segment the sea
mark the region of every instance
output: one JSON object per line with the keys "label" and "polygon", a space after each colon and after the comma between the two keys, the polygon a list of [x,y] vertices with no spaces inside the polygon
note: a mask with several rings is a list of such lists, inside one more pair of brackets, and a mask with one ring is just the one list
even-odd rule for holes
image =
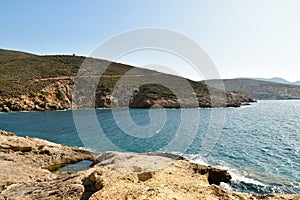
{"label": "sea", "polygon": [[253,193],[300,193],[300,100],[261,100],[256,103],[238,108],[165,109],[111,109],[39,112],[16,112],[0,114],[0,129],[13,132],[20,136],[36,137],[59,143],[88,149],[99,153],[112,150],[132,152],[168,152],[182,155],[197,163],[218,167],[227,168],[232,176],[230,184],[221,183],[222,187],[230,190]]}

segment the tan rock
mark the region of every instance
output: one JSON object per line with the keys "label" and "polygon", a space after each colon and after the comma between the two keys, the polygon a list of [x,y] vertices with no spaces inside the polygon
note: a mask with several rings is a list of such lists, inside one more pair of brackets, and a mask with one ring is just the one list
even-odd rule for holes
{"label": "tan rock", "polygon": [[[183,158],[169,154],[145,154],[110,152],[104,153],[95,159],[93,154],[86,151],[54,143],[39,139],[26,137],[18,137],[12,133],[0,131],[0,200],[5,199],[72,199],[80,200],[93,199],[109,200],[120,199],[148,199],[152,200],[179,199],[186,199],[193,200],[206,199],[210,200],[221,199],[300,199],[300,195],[258,195],[235,192],[226,190],[218,186],[209,184],[207,173],[208,174],[215,168],[202,166],[194,164]],[[73,163],[85,159],[95,160],[93,167],[80,171],[71,173],[65,172],[58,172],[52,173],[42,167],[63,163]],[[223,171],[213,170],[219,173],[223,173]]]}

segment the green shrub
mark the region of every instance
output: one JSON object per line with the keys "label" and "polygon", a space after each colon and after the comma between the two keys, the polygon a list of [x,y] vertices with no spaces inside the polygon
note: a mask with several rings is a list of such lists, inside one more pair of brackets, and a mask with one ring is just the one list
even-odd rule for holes
{"label": "green shrub", "polygon": [[58,88],[56,90],[56,94],[57,98],[62,99],[60,100],[64,99],[65,96],[63,92]]}
{"label": "green shrub", "polygon": [[45,96],[48,96],[50,94],[48,92],[42,91],[41,90],[41,94]]}
{"label": "green shrub", "polygon": [[30,96],[35,97],[38,95],[36,93],[31,91],[30,94]]}

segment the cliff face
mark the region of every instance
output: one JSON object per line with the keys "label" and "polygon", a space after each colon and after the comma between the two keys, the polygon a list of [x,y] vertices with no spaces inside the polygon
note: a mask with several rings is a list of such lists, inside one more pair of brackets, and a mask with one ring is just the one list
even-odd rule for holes
{"label": "cliff face", "polygon": [[[241,106],[243,103],[255,101],[249,96],[242,93],[230,93],[211,88],[204,84],[191,81],[186,79],[149,70],[136,68],[131,66],[90,58],[74,56],[40,56],[18,52],[3,50],[0,49],[0,110],[5,112],[14,111],[62,110],[71,108],[74,81],[80,66],[86,59],[91,65],[101,69],[108,64],[109,66],[103,75],[99,80],[95,93],[82,98],[91,101],[90,96],[96,95],[95,106],[97,108],[123,107],[142,108],[148,108],[155,105],[170,108],[179,108],[180,106],[176,95],[167,88],[158,84],[145,84],[141,86],[137,84],[141,81],[164,80],[164,83],[172,85],[173,89],[182,93],[184,97],[181,102],[181,106],[188,107],[212,107]],[[184,82],[192,87],[192,93],[187,92],[182,84]],[[127,79],[123,83],[118,85],[119,81],[126,75]],[[190,97],[194,95],[197,101],[196,105]],[[125,74],[132,70],[136,73],[130,75]],[[136,87],[135,91],[129,91],[128,88]],[[113,93],[116,88],[120,89],[114,96]],[[217,96],[212,104],[212,96]]]}
{"label": "cliff face", "polygon": [[[70,109],[72,106],[73,78],[68,78],[71,80],[63,80],[65,79],[58,80],[36,93],[25,94],[18,97],[8,97],[6,98],[0,97],[0,112],[23,111],[35,111],[58,110]],[[145,92],[141,87],[140,90],[135,91],[135,92],[129,100],[122,104],[120,102],[125,101],[113,97],[111,93],[101,93],[96,96],[96,108],[111,108],[112,106],[116,107],[145,108],[149,108],[153,106],[160,106],[166,108],[180,108],[180,104],[175,95],[171,94],[171,97],[164,97],[160,95],[153,96],[151,90]],[[248,103],[255,102],[253,98],[245,94],[233,92],[230,92],[223,94],[218,98],[222,102],[226,102],[219,105],[211,105],[211,100],[209,94],[203,95],[201,97],[197,97],[198,104],[197,106],[205,108],[206,107],[238,107]],[[196,107],[193,103],[193,99],[185,98],[184,103],[185,107]],[[114,102],[118,103],[113,104]]]}
{"label": "cliff face", "polygon": [[[12,133],[0,131],[0,199],[68,199],[73,200],[101,199],[106,200],[137,199],[151,199],[155,200],[172,199],[187,199],[191,200],[202,199],[282,199],[299,199],[300,195],[281,195],[277,194],[263,195],[248,194],[225,190],[215,184],[222,182],[228,182],[231,178],[227,170],[204,166],[190,162],[181,156],[165,153],[154,153],[142,154],[130,153],[108,152],[104,153],[99,156],[83,150],[57,144],[40,139],[24,137],[19,137]],[[93,162],[92,166],[86,166],[86,168],[78,171],[57,171],[61,166],[72,163],[78,162],[84,160],[89,160]]]}
{"label": "cliff face", "polygon": [[70,80],[59,80],[55,82],[44,88],[40,91],[36,93],[31,92],[30,94],[26,94],[22,95],[18,98],[16,97],[0,98],[0,111],[4,112],[17,111],[33,111],[56,110],[62,110],[66,109],[71,108],[72,92],[72,86]]}

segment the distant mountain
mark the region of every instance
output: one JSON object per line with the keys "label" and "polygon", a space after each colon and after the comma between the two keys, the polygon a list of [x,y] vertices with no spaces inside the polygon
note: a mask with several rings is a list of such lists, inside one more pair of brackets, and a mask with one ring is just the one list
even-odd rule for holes
{"label": "distant mountain", "polygon": [[[209,85],[217,88],[222,89],[222,81],[226,91],[233,91],[246,93],[250,95],[254,98],[258,100],[271,100],[278,99],[276,100],[283,99],[300,99],[300,86],[290,84],[274,82],[262,80],[242,78],[235,79],[213,80],[209,80],[203,81]],[[276,78],[272,80],[278,81],[281,80]]]}
{"label": "distant mountain", "polygon": [[254,78],[254,79],[263,81],[267,81],[272,82],[285,84],[296,85],[300,85],[300,81],[292,82],[290,82],[282,78],[278,77],[273,77],[275,78],[266,79],[268,78]]}

